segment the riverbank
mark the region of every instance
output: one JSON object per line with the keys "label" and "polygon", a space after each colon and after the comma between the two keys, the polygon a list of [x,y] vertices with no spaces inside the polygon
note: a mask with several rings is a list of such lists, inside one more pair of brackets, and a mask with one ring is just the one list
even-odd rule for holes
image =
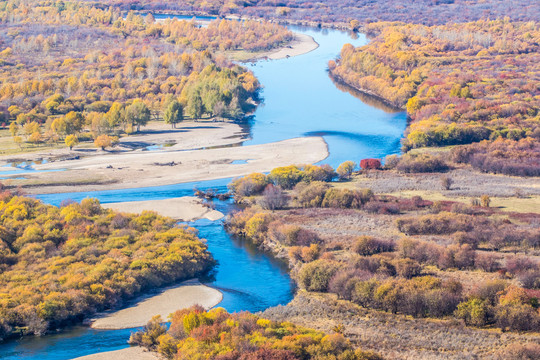
{"label": "riverbank", "polygon": [[89,355],[76,358],[72,360],[108,360],[112,359],[117,360],[158,360],[162,358],[156,353],[149,351],[141,347],[130,347],[114,351],[103,352]]}
{"label": "riverbank", "polygon": [[161,215],[173,218],[177,220],[187,222],[205,218],[212,221],[218,220],[222,218],[225,214],[205,206],[199,198],[187,196],[186,197],[163,199],[165,200],[154,200],[112,203],[104,204],[101,206],[121,212],[140,213],[145,210],[154,211]]}
{"label": "riverbank", "polygon": [[92,156],[80,159],[36,165],[36,170],[48,170],[49,172],[20,173],[27,179],[5,181],[5,185],[20,186],[28,193],[35,194],[59,193],[63,192],[107,190],[167,185],[189,182],[241,176],[256,172],[264,172],[280,166],[313,163],[324,160],[329,154],[325,141],[320,137],[303,137],[265,144],[239,147],[228,147],[225,152],[223,148],[201,150],[183,151],[168,150],[121,153],[101,152],[101,156]]}
{"label": "riverbank", "polygon": [[362,94],[369,96],[375,99],[384,104],[394,111],[406,111],[406,108],[383,97],[368,89],[358,87],[351,84],[346,81],[340,76],[336,74],[329,68],[329,74],[331,79],[336,83],[342,86],[347,87]]}
{"label": "riverbank", "polygon": [[12,168],[1,166],[13,162],[29,162],[36,161],[57,162],[75,158],[81,158],[111,154],[116,154],[154,150],[189,150],[220,146],[228,146],[239,145],[249,137],[241,126],[236,123],[227,121],[215,122],[209,120],[193,121],[189,120],[178,124],[175,129],[161,121],[153,121],[142,128],[140,132],[119,138],[119,144],[105,152],[95,148],[92,142],[82,142],[70,151],[67,147],[56,149],[46,148],[38,149],[34,151],[0,156],[0,175],[4,171],[12,170]]}
{"label": "riverbank", "polygon": [[95,329],[126,329],[144,326],[154,315],[160,315],[164,321],[169,315],[177,310],[188,308],[195,305],[200,305],[207,309],[214,307],[222,301],[223,297],[221,292],[200,283],[196,280],[190,280],[171,288],[167,288],[157,295],[152,295],[143,297],[132,306],[110,313],[106,313],[92,321],[91,327]]}

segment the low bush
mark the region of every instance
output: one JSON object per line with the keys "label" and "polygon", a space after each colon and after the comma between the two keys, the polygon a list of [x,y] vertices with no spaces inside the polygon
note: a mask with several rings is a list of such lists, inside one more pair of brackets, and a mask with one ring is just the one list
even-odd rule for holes
{"label": "low bush", "polygon": [[423,173],[444,172],[449,170],[449,167],[446,163],[442,158],[438,156],[434,156],[426,153],[415,155],[408,153],[401,157],[399,162],[396,167],[400,172],[409,173]]}
{"label": "low bush", "polygon": [[284,208],[288,202],[288,196],[279,186],[275,186],[271,184],[268,184],[263,192],[262,197],[258,201],[259,205],[264,209],[271,210],[275,210]]}
{"label": "low bush", "polygon": [[498,173],[502,174],[520,176],[540,176],[540,143],[529,137],[517,141],[515,140],[500,138],[492,142],[484,141],[479,143],[458,147],[452,150],[452,158],[455,162],[462,163],[469,163],[472,167],[484,172]]}
{"label": "low bush", "polygon": [[363,256],[367,256],[383,252],[394,251],[394,243],[390,241],[378,239],[370,236],[360,236],[355,242],[353,246],[353,250],[358,254]]}
{"label": "low bush", "polygon": [[327,191],[330,187],[327,183],[316,181],[308,184],[304,183],[298,184],[295,188],[295,192],[296,194],[295,199],[298,205],[305,208],[312,207],[320,207],[325,197]]}
{"label": "low bush", "polygon": [[329,281],[338,270],[340,266],[337,262],[324,260],[320,259],[303,265],[298,276],[300,286],[309,291],[313,291],[326,292],[328,289]]}
{"label": "low bush", "polygon": [[370,159],[362,159],[360,162],[360,168],[364,170],[373,170],[380,169],[381,167],[381,161],[378,159],[374,159],[368,158]]}

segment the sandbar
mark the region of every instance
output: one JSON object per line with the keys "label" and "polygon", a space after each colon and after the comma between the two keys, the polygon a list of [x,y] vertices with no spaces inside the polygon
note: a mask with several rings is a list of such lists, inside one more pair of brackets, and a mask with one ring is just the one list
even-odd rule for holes
{"label": "sandbar", "polygon": [[[119,153],[104,153],[100,156],[92,156],[72,160],[36,165],[35,169],[44,170],[64,169],[64,171],[33,173],[25,174],[26,180],[12,180],[14,186],[21,185],[26,193],[37,194],[147,187],[242,176],[255,172],[267,172],[277,167],[295,164],[310,164],[324,160],[328,155],[327,145],[322,137],[302,137],[266,144],[184,151],[172,150]],[[232,163],[243,159],[246,163]]]}
{"label": "sandbar", "polygon": [[194,305],[202,305],[205,309],[209,309],[220,303],[223,297],[221,292],[215,289],[202,284],[195,280],[190,280],[174,287],[167,288],[158,294],[153,296],[144,296],[132,306],[113,312],[99,315],[91,322],[91,327],[95,329],[124,329],[144,326],[154,315],[161,315],[162,319],[165,321],[169,315],[177,310],[188,308]]}
{"label": "sandbar", "polygon": [[141,347],[128,347],[128,348],[112,351],[97,353],[76,358],[72,360],[112,360],[110,359],[119,360],[157,360],[161,359],[157,353],[149,351]]}
{"label": "sandbar", "polygon": [[154,200],[123,202],[102,204],[103,207],[122,212],[136,213],[140,213],[145,210],[154,211],[161,215],[184,221],[191,221],[204,218],[213,221],[220,219],[224,216],[221,212],[214,210],[203,205],[202,201],[197,197],[185,196],[187,197],[171,198],[160,200]]}
{"label": "sandbar", "polygon": [[294,37],[292,41],[287,46],[260,54],[257,55],[257,58],[265,57],[269,59],[275,60],[280,59],[301,55],[312,51],[318,48],[319,44],[310,36],[305,34],[294,33]]}

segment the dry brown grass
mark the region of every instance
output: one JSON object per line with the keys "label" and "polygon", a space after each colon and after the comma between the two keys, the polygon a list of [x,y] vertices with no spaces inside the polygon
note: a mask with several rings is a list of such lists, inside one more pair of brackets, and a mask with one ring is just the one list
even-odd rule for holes
{"label": "dry brown grass", "polygon": [[423,359],[492,359],[510,344],[517,343],[523,344],[540,342],[540,333],[506,333],[493,329],[479,329],[466,327],[459,322],[452,320],[416,319],[406,316],[389,314],[378,311],[365,309],[346,301],[337,300],[336,296],[331,294],[309,293],[300,291],[289,305],[270,308],[264,312],[262,316],[278,321],[289,321],[331,333],[334,326],[344,324],[345,334],[354,344],[367,350],[376,351],[388,359],[418,360]]}
{"label": "dry brown grass", "polygon": [[337,187],[354,188],[370,188],[373,192],[381,194],[392,193],[400,193],[414,191],[423,191],[427,194],[439,194],[444,197],[455,198],[459,201],[459,197],[479,197],[486,194],[492,197],[515,197],[517,192],[522,196],[538,200],[540,193],[540,181],[536,178],[515,177],[511,176],[480,173],[469,168],[459,168],[444,174],[454,180],[450,190],[444,190],[441,184],[440,173],[404,174],[394,171],[371,171],[355,176],[352,181],[336,184]]}

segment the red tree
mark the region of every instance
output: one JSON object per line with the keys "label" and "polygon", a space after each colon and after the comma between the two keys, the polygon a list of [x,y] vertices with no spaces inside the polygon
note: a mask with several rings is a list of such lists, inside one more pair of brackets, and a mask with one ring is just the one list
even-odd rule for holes
{"label": "red tree", "polygon": [[360,161],[360,167],[365,170],[370,169],[380,169],[381,167],[381,162],[379,159],[375,159],[369,158],[368,159],[364,159]]}

